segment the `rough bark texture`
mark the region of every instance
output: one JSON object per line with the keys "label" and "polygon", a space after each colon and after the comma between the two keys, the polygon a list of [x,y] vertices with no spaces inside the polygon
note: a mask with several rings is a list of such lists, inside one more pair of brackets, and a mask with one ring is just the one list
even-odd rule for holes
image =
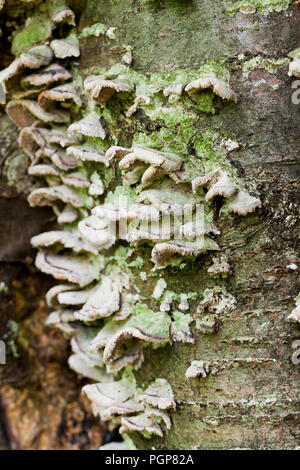
{"label": "rough bark texture", "polygon": [[[178,69],[196,69],[208,59],[229,58],[232,86],[240,97],[237,107],[224,106],[217,115],[201,115],[197,129],[200,134],[207,130],[227,132],[235,136],[241,147],[231,155],[231,162],[245,182],[247,189],[255,189],[260,195],[263,205],[261,213],[245,217],[221,217],[217,222],[222,231],[219,241],[222,251],[228,255],[234,274],[221,284],[238,300],[238,308],[225,319],[217,335],[201,335],[195,331],[196,345],[177,343],[162,349],[148,351],[144,365],[137,375],[140,384],[159,377],[167,378],[174,389],[178,410],[172,414],[173,426],[164,439],[144,439],[137,435],[132,437],[139,448],[194,449],[227,449],[231,448],[270,449],[292,449],[299,446],[299,367],[291,364],[292,342],[299,337],[299,327],[288,324],[285,318],[295,305],[293,299],[299,293],[299,156],[300,140],[299,133],[300,107],[291,103],[292,81],[287,74],[287,65],[268,72],[263,65],[255,65],[246,76],[242,71],[244,62],[259,55],[266,59],[281,59],[300,45],[300,9],[297,1],[288,10],[267,16],[237,14],[231,18],[224,14],[224,0],[193,0],[150,2],[123,0],[102,2],[90,0],[81,6],[78,1],[79,30],[98,22],[117,27],[117,38],[113,44],[107,39],[91,37],[81,40],[82,55],[79,62],[81,74],[85,76],[95,67],[108,67],[120,59],[120,45],[129,44],[134,47],[134,69],[142,73],[167,72]],[[49,330],[42,331],[41,320],[45,314],[43,295],[49,283],[45,278],[32,270],[32,252],[29,245],[30,234],[42,232],[51,220],[51,212],[31,210],[6,181],[1,188],[0,214],[1,234],[4,238],[1,248],[1,269],[5,282],[14,287],[14,291],[2,296],[1,335],[8,334],[8,320],[24,320],[17,340],[33,358],[29,369],[22,369],[23,353],[16,360],[9,356],[8,366],[0,371],[5,377],[1,392],[6,433],[13,447],[72,447],[73,441],[68,433],[75,434],[75,446],[82,447],[82,431],[69,430],[67,422],[77,413],[87,413],[77,398],[79,391],[74,376],[65,367],[66,345],[58,334]],[[184,270],[168,269],[164,276],[172,290],[181,292],[194,290],[201,295],[206,288],[215,285],[205,268],[211,257],[190,262]],[[9,168],[26,166],[25,156],[17,149],[14,126],[2,115],[1,120],[1,168],[7,177]],[[185,380],[185,372],[194,358],[216,365],[219,372],[204,379]],[[12,403],[24,403],[19,411],[35,424],[32,438],[25,442],[17,413],[11,410]],[[32,409],[39,399],[50,415],[53,406],[59,415],[53,429],[50,417],[40,431],[39,412]],[[96,442],[101,433],[88,418],[78,420],[85,425],[85,445]],[[142,282],[136,270],[136,283],[145,297],[151,297],[156,281]],[[53,374],[61,377],[63,393],[54,385],[53,396],[47,402],[47,395],[52,393],[47,384],[53,383]],[[152,268],[146,248],[140,254],[144,259],[143,271]],[[13,180],[25,188],[31,183],[19,174]],[[130,128],[124,136],[122,144],[130,144]],[[298,265],[298,270],[288,269],[291,263]],[[33,391],[28,388],[28,381],[35,384]],[[142,113],[136,118],[144,125]],[[63,439],[57,440],[63,426]],[[28,378],[28,370],[35,372]]]}

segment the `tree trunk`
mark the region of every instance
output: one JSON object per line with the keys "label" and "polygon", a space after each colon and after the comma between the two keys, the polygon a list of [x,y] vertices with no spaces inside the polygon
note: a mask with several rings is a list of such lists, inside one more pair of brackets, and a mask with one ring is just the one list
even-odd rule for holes
{"label": "tree trunk", "polygon": [[[207,270],[216,254],[211,252],[188,260],[183,268],[171,267],[152,273],[151,249],[147,243],[134,248],[134,260],[142,258],[142,268],[135,266],[130,270],[143,301],[155,312],[160,307],[151,295],[160,276],[166,281],[168,290],[177,293],[197,293],[189,301],[189,314],[194,316],[205,290],[221,286],[237,300],[236,308],[220,316],[218,330],[213,334],[201,333],[192,322],[191,330],[196,340],[194,344],[174,341],[161,348],[145,348],[143,365],[134,373],[139,386],[143,388],[158,377],[166,379],[172,386],[176,402],[176,411],[171,412],[172,427],[164,436],[147,439],[136,432],[129,434],[138,449],[263,449],[293,449],[299,446],[299,366],[292,363],[293,344],[299,337],[299,326],[285,321],[295,306],[294,298],[299,294],[299,139],[300,106],[292,103],[294,77],[289,77],[289,53],[300,46],[300,2],[277,1],[275,11],[264,11],[261,1],[235,2],[253,7],[227,10],[234,2],[219,0],[170,0],[160,1],[132,0],[104,1],[66,2],[76,10],[78,33],[97,23],[115,27],[115,40],[101,34],[81,36],[78,72],[83,79],[97,70],[108,69],[121,61],[127,46],[132,46],[133,60],[132,69],[141,77],[172,80],[172,75],[193,74],[205,64],[224,64],[230,75],[230,85],[237,97],[236,103],[207,92],[208,109],[195,98],[193,109],[196,117],[186,123],[181,115],[175,125],[160,115],[161,98],[151,115],[142,108],[130,118],[124,118],[124,108],[118,102],[109,111],[116,121],[108,123],[109,144],[130,147],[137,135],[142,143],[155,142],[158,149],[181,154],[185,161],[193,158],[207,170],[211,152],[217,153],[217,142],[238,142],[237,146],[213,157],[214,164],[230,168],[236,179],[249,193],[260,198],[263,207],[245,216],[220,211],[222,203],[218,196],[213,203],[214,220],[220,232],[216,237],[222,255],[226,256],[233,272],[227,277],[210,277]],[[29,209],[24,197],[36,182],[24,174],[29,160],[16,145],[18,130],[8,119],[3,110],[0,120],[1,163],[1,201],[1,270],[5,285],[12,285],[14,291],[2,292],[1,338],[10,338],[11,350],[3,376],[0,390],[7,437],[17,442],[16,416],[9,413],[12,402],[18,403],[28,386],[28,373],[38,376],[34,383],[52,373],[63,376],[62,391],[56,384],[48,399],[44,388],[31,391],[24,405],[33,428],[40,415],[34,413],[34,405],[40,399],[48,411],[57,405],[52,395],[63,395],[68,388],[69,398],[60,404],[63,415],[68,407],[75,406],[81,385],[68,370],[66,345],[62,338],[48,328],[44,330],[38,318],[45,318],[45,293],[51,282],[34,269],[34,252],[30,247],[30,237],[55,225],[51,209]],[[58,445],[49,421],[44,424],[45,441],[39,438],[37,448],[71,447],[68,432]],[[204,361],[209,371],[207,377],[187,379],[185,373],[193,360]],[[95,433],[86,446],[92,448],[101,434],[84,406],[80,403],[81,421]],[[121,183],[120,170],[115,166],[115,172],[105,177],[110,191]],[[9,31],[10,5],[9,1],[2,20],[4,35]],[[34,356],[31,366],[23,365],[27,347]],[[12,337],[13,321],[22,323],[21,332]],[[12,444],[24,448],[35,447],[32,441]],[[1,65],[6,67],[13,57],[7,55]],[[59,351],[53,352],[53,341],[57,342]],[[20,357],[12,358],[14,346]],[[76,448],[83,447],[80,437]],[[140,271],[147,274],[146,283]],[[33,326],[38,321],[37,333]],[[21,22],[21,15],[14,20]]]}

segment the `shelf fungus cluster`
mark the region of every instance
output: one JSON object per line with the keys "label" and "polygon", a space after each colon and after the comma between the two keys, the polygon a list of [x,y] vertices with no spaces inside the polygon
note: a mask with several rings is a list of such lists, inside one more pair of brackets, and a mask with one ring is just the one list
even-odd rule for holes
{"label": "shelf fungus cluster", "polygon": [[289,322],[296,323],[300,323],[300,292],[298,296],[295,300],[296,300],[296,306],[293,310],[288,316],[287,319]]}
{"label": "shelf fungus cluster", "polygon": [[136,431],[142,433],[143,436],[147,438],[153,435],[163,437],[164,431],[171,429],[171,419],[167,410],[176,409],[172,388],[165,379],[157,379],[152,383],[143,391],[137,388],[134,378],[129,376],[124,373],[120,381],[100,383],[83,386],[83,393],[87,395],[92,404],[94,414],[99,416],[104,421],[110,420],[115,424],[120,426],[119,431],[121,435],[125,433]]}
{"label": "shelf fungus cluster", "polygon": [[[103,110],[116,94],[120,98],[128,93],[133,103],[123,114],[126,120],[134,120],[137,108],[151,106],[151,91],[139,92],[138,84],[121,73],[88,76],[81,88],[74,72],[74,62],[80,55],[79,42],[74,32],[75,14],[60,2],[58,7],[52,11],[50,34],[44,44],[35,44],[19,54],[12,64],[0,73],[0,84],[6,93],[6,112],[19,128],[19,143],[30,160],[28,172],[38,182],[28,197],[30,206],[52,206],[60,228],[32,237],[32,244],[37,250],[36,267],[60,282],[47,292],[46,300],[51,311],[46,324],[60,329],[71,341],[72,353],[68,363],[73,370],[92,381],[82,389],[91,401],[95,415],[117,427],[124,438],[124,443],[109,445],[127,447],[130,432],[140,432],[144,437],[161,436],[171,428],[171,412],[177,408],[171,386],[164,378],[157,378],[142,389],[137,387],[133,372],[143,366],[146,348],[162,348],[175,342],[196,343],[189,326],[196,321],[196,330],[204,334],[217,332],[223,316],[228,314],[236,305],[236,300],[221,287],[206,290],[195,316],[189,315],[190,303],[198,294],[193,292],[177,294],[169,289],[164,279],[160,276],[150,301],[158,303],[156,311],[149,309],[123,264],[118,262],[117,250],[127,245],[133,250],[143,244],[151,247],[151,260],[154,272],[172,266],[181,266],[211,251],[215,255],[207,275],[224,277],[232,272],[227,257],[219,253],[216,208],[242,216],[252,213],[261,206],[260,200],[250,195],[230,173],[228,164],[213,164],[207,173],[203,164],[194,165],[184,152],[165,150],[158,145],[140,145],[135,140],[126,147],[119,147],[117,135],[112,135],[112,128],[102,120]],[[184,92],[191,97],[209,88],[223,99],[236,101],[236,95],[226,82],[209,73],[193,80],[191,75],[183,84],[173,83],[158,89],[170,107],[175,106]],[[186,377],[206,376],[208,371],[203,361],[193,361]],[[108,193],[105,175],[122,174],[122,182]],[[61,22],[68,23],[69,32],[66,37],[51,36],[51,31]],[[128,52],[123,69],[131,64],[131,48]]]}

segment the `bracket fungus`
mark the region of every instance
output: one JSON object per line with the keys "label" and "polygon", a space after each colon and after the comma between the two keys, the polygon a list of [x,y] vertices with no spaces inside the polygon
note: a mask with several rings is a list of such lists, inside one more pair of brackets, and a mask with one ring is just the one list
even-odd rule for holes
{"label": "bracket fungus", "polygon": [[74,133],[78,133],[88,137],[92,137],[96,138],[105,139],[106,135],[105,129],[101,123],[100,117],[94,112],[90,112],[86,117],[74,123],[68,128],[68,134],[71,135]]}
{"label": "bracket fungus", "polygon": [[291,62],[290,62],[288,75],[291,76],[296,76],[294,77],[300,78],[300,58],[296,58]]}
{"label": "bracket fungus", "polygon": [[230,312],[236,308],[236,299],[232,295],[227,292],[225,288],[217,286],[211,289],[206,289],[203,294],[204,298],[198,306],[197,311],[198,313],[202,313],[206,310],[209,312],[219,314],[226,313]]}
{"label": "bracket fungus", "polygon": [[169,417],[166,413],[156,410],[149,409],[144,412],[136,416],[122,417],[121,422],[121,426],[119,430],[120,434],[136,431],[141,432],[142,435],[147,438],[150,438],[152,434],[162,437],[164,435],[162,426],[161,422],[165,425],[166,429],[171,429],[171,421]]}
{"label": "bracket fungus", "polygon": [[117,93],[122,92],[129,92],[133,91],[132,86],[127,82],[123,80],[115,79],[117,80],[110,80],[106,79],[101,76],[97,75],[93,75],[86,78],[84,82],[84,87],[85,91],[89,92],[93,100],[98,104],[105,106],[107,102],[111,97]]}
{"label": "bracket fungus", "polygon": [[36,248],[40,248],[58,245],[68,249],[72,249],[76,253],[83,252],[87,252],[97,254],[97,250],[86,241],[81,238],[78,234],[66,231],[50,231],[34,236],[31,240],[32,246]]}
{"label": "bracket fungus", "polygon": [[[58,327],[71,341],[72,353],[68,364],[76,373],[98,383],[86,385],[82,390],[91,401],[94,414],[110,423],[110,428],[120,425],[119,434],[137,431],[147,438],[153,435],[161,436],[172,426],[168,410],[175,410],[176,405],[172,388],[165,379],[157,378],[144,390],[136,387],[134,371],[142,367],[145,349],[163,347],[178,341],[192,344],[196,341],[189,326],[196,319],[196,330],[206,334],[216,332],[223,316],[236,307],[236,300],[222,288],[206,289],[196,315],[190,315],[189,299],[195,299],[195,292],[178,294],[168,289],[164,278],[159,278],[152,295],[152,302],[158,301],[158,311],[152,311],[144,302],[138,286],[133,285],[132,266],[139,267],[138,261],[126,263],[138,243],[147,243],[152,249],[153,270],[181,264],[184,259],[220,249],[213,237],[220,233],[213,224],[215,207],[209,204],[218,196],[226,198],[220,211],[232,211],[243,216],[261,206],[260,200],[249,195],[218,163],[220,154],[209,167],[213,170],[204,175],[205,163],[199,155],[195,158],[181,141],[181,121],[175,108],[185,106],[185,99],[176,104],[184,92],[193,95],[209,88],[223,99],[236,100],[236,96],[229,84],[210,73],[188,83],[196,74],[187,72],[188,79],[183,84],[182,73],[172,84],[167,77],[159,77],[159,85],[123,64],[118,64],[109,71],[86,77],[82,91],[78,78],[75,59],[80,55],[79,42],[73,30],[66,38],[61,35],[75,25],[75,13],[62,1],[54,1],[47,13],[47,36],[42,44],[25,51],[21,50],[12,64],[0,73],[0,87],[5,93],[5,82],[14,77],[12,99],[6,106],[7,113],[20,128],[19,144],[30,158],[29,175],[44,179],[42,186],[34,189],[28,197],[30,206],[52,206],[59,224],[75,224],[62,229],[43,233],[32,238],[32,245],[40,250],[36,258],[36,267],[62,282],[49,290],[46,296],[47,304],[55,310],[48,316],[47,325]],[[170,146],[156,130],[147,135],[139,129],[134,135],[131,149],[115,145],[107,149],[106,137],[106,125],[101,116],[106,116],[110,142],[119,144],[113,121],[115,113],[102,109],[115,94],[121,99],[124,92],[129,93],[133,103],[125,113],[126,127],[136,123],[134,115],[140,107],[144,107],[144,114],[152,119],[153,108],[160,102],[159,110],[164,121],[162,132],[171,128],[164,118],[164,113],[177,121]],[[214,276],[229,274],[231,270],[227,260],[222,256],[214,258],[207,274]],[[186,377],[206,376],[209,368],[201,361],[193,361]],[[98,24],[82,30],[82,37],[103,31],[111,37],[114,29]],[[234,141],[223,139],[221,145],[222,156],[239,145]],[[118,163],[124,182],[115,188],[113,161]],[[132,60],[131,47],[126,45],[125,64],[130,65]],[[102,256],[101,251],[110,249],[118,241],[122,242],[113,253],[107,252]],[[299,322],[298,306],[289,317]],[[117,445],[128,448],[129,437],[124,435],[124,442]],[[105,190],[112,182],[114,190],[105,195]],[[147,280],[146,268],[140,275],[143,281]],[[174,154],[163,150],[169,148],[179,149]],[[184,140],[190,140],[188,130]]]}
{"label": "bracket fungus", "polygon": [[171,408],[175,410],[176,409],[176,405],[172,388],[169,383],[165,379],[157,378],[154,382],[147,387],[147,389],[138,396],[138,401],[158,408],[162,410],[169,409]]}
{"label": "bracket fungus", "polygon": [[79,42],[75,34],[71,33],[69,36],[63,39],[56,39],[51,41],[50,46],[56,58],[61,59],[63,59],[71,57],[76,57],[76,58],[80,56],[80,53]]}
{"label": "bracket fungus", "polygon": [[235,93],[228,84],[223,81],[212,75],[207,75],[192,81],[185,87],[185,91],[190,95],[193,95],[200,92],[205,89],[211,88],[215,94],[219,96],[223,99],[232,100],[237,100],[237,97]]}
{"label": "bracket fungus", "polygon": [[186,378],[194,378],[199,377],[206,378],[209,372],[209,368],[208,365],[203,362],[205,361],[194,360],[196,361],[192,361],[191,365],[187,370],[185,374]]}
{"label": "bracket fungus", "polygon": [[64,123],[69,122],[70,118],[69,114],[65,111],[54,109],[51,111],[46,111],[40,107],[38,103],[34,100],[22,99],[17,100],[13,100],[8,103],[6,107],[6,112],[10,118],[12,120],[20,127],[27,127],[33,124],[38,120],[42,121],[46,123]]}
{"label": "bracket fungus", "polygon": [[50,187],[40,188],[33,190],[28,197],[28,201],[31,207],[38,207],[49,206],[56,207],[57,200],[71,205],[76,208],[83,207],[84,205],[84,201],[82,195],[77,191],[65,185],[59,185]]}
{"label": "bracket fungus", "polygon": [[81,287],[83,287],[89,284],[97,278],[99,274],[99,267],[96,261],[94,261],[89,257],[85,255],[76,256],[72,255],[62,255],[44,251],[40,251],[37,255],[35,263],[37,268],[43,272],[52,275],[56,280],[68,281],[72,283],[77,284]]}
{"label": "bracket fungus", "polygon": [[70,106],[72,103],[80,107],[82,103],[81,99],[76,90],[73,83],[66,83],[68,84],[61,85],[57,87],[41,92],[38,98],[38,103],[43,109],[47,110],[55,107],[56,102],[60,104],[65,107]]}
{"label": "bracket fungus", "polygon": [[120,284],[112,277],[105,276],[101,278],[100,284],[91,292],[88,299],[81,310],[75,312],[75,317],[79,320],[86,322],[90,322],[100,318],[104,318],[110,316],[120,309]]}
{"label": "bracket fungus", "polygon": [[24,87],[29,86],[33,86],[37,87],[42,86],[50,86],[58,83],[67,81],[72,78],[72,75],[66,68],[59,64],[54,63],[36,73],[28,75],[22,78],[21,83]]}
{"label": "bracket fungus", "polygon": [[107,168],[109,165],[109,161],[104,153],[100,151],[100,150],[89,145],[76,145],[72,146],[67,147],[67,155],[72,156],[79,160],[83,162],[87,161],[91,161],[99,163],[103,163]]}
{"label": "bracket fungus", "polygon": [[296,323],[300,323],[300,293],[299,295],[296,299],[296,305],[295,309],[291,312],[287,318],[288,321],[291,322]]}

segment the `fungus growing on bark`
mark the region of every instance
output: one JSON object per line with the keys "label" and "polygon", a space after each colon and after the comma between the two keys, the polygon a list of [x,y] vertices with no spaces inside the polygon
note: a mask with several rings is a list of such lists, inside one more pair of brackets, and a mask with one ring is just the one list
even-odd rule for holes
{"label": "fungus growing on bark", "polygon": [[32,100],[24,99],[18,100],[13,100],[8,103],[6,107],[6,112],[12,121],[13,121],[20,127],[27,127],[33,125],[37,119],[42,121],[46,123],[64,123],[68,122],[70,118],[69,114],[65,111],[55,109],[50,112],[42,109],[36,101]]}
{"label": "fungus growing on bark", "polygon": [[159,184],[154,184],[148,189],[143,191],[138,195],[137,200],[138,203],[144,202],[152,204],[155,208],[164,214],[168,215],[171,214],[181,216],[184,214],[184,209],[192,211],[199,202],[199,197],[193,194],[187,184],[183,184],[177,185],[169,179]]}
{"label": "fungus growing on bark", "polygon": [[63,225],[65,224],[69,224],[75,222],[79,216],[79,211],[72,206],[73,205],[67,204],[66,205],[63,210],[62,210],[58,216],[57,220],[59,224]]}
{"label": "fungus growing on bark", "polygon": [[135,113],[136,113],[140,105],[143,104],[149,105],[150,104],[150,100],[148,97],[144,96],[139,96],[135,98],[134,103],[128,110],[126,113],[126,117],[130,117]]}
{"label": "fungus growing on bark", "polygon": [[81,134],[85,136],[97,138],[105,139],[106,135],[105,129],[102,126],[100,118],[95,112],[91,112],[85,117],[79,121],[72,124],[68,129],[69,136],[75,132]]}
{"label": "fungus growing on bark", "polygon": [[111,80],[105,79],[98,75],[93,75],[86,78],[84,82],[84,87],[85,91],[89,92],[94,101],[98,104],[105,106],[108,100],[114,95],[119,92],[129,92],[133,91],[132,86],[127,82],[123,80],[115,79],[117,80]]}
{"label": "fungus growing on bark", "polygon": [[79,223],[78,226],[79,230],[83,236],[85,238],[96,247],[106,249],[110,248],[114,244],[116,240],[116,235],[115,230],[111,229],[110,225],[104,218],[100,218],[95,216],[90,216]]}
{"label": "fungus growing on bark", "polygon": [[64,185],[56,186],[34,189],[28,197],[28,201],[31,207],[41,206],[39,207],[48,206],[53,206],[56,201],[61,201],[67,204],[71,204],[74,208],[84,207],[84,201],[82,195],[76,190]]}
{"label": "fungus growing on bark", "polygon": [[59,5],[60,4],[56,5],[55,5],[51,12],[51,18],[53,22],[57,24],[62,23],[67,23],[73,26],[75,26],[75,15],[73,11],[67,6],[63,4]]}
{"label": "fungus growing on bark", "polygon": [[[163,437],[163,431],[162,427],[158,422],[163,422],[167,429],[171,429],[171,421],[167,414],[157,410],[151,409],[147,409],[146,411],[136,416],[122,417],[121,422],[121,426],[119,430],[120,434],[136,431],[141,433],[145,438],[150,438],[152,434]],[[155,419],[157,416],[158,420]]]}
{"label": "fungus growing on bark", "polygon": [[68,84],[61,85],[57,87],[41,92],[38,98],[38,103],[44,110],[53,109],[57,103],[61,103],[63,107],[69,107],[73,103],[80,107],[82,103],[81,99],[76,90],[73,83],[66,83]]}
{"label": "fungus growing on bark", "polygon": [[184,85],[182,84],[175,84],[177,85],[172,85],[165,88],[164,87],[163,93],[165,97],[168,97],[170,102],[174,102],[177,101],[182,94],[183,93]]}
{"label": "fungus growing on bark", "polygon": [[103,163],[107,168],[109,165],[109,161],[107,158],[106,154],[105,154],[96,148],[87,145],[77,146],[79,145],[76,145],[68,147],[67,151],[67,155],[74,156],[75,158],[84,162],[87,161],[93,161],[99,163]]}
{"label": "fungus growing on bark", "polygon": [[75,317],[79,320],[86,322],[90,322],[98,319],[107,317],[118,311],[120,308],[120,284],[112,277],[106,276],[101,278],[100,284],[91,292],[87,301],[80,310],[75,312]]}
{"label": "fungus growing on bark", "polygon": [[99,276],[99,268],[96,262],[87,256],[81,255],[80,256],[64,255],[55,254],[50,252],[40,251],[37,255],[35,263],[37,268],[43,272],[51,275],[56,279],[73,283],[83,287],[89,284]]}
{"label": "fungus growing on bark", "polygon": [[58,295],[62,293],[73,289],[78,287],[72,284],[59,284],[49,289],[46,295],[46,301],[48,306],[51,307],[49,306],[55,307],[61,303],[58,300]]}
{"label": "fungus growing on bark", "polygon": [[291,62],[290,62],[288,75],[291,76],[296,76],[294,77],[300,78],[300,58],[296,58]]}
{"label": "fungus growing on bark", "polygon": [[95,334],[95,329],[89,328],[79,329],[73,336],[71,340],[71,346],[73,354],[69,357],[68,361],[70,368],[78,374],[96,381],[107,382],[111,380],[106,373],[103,364],[102,358],[97,354],[92,354],[89,350],[89,344]]}
{"label": "fungus growing on bark", "polygon": [[53,51],[56,58],[63,59],[71,57],[79,57],[80,55],[79,41],[74,33],[71,33],[69,36],[63,39],[56,39],[51,41],[50,46]]}
{"label": "fungus growing on bark", "polygon": [[50,47],[46,45],[40,45],[42,46],[37,46],[31,49],[27,52],[25,52],[20,55],[20,59],[23,67],[31,69],[37,69],[41,67],[46,66],[50,64],[53,58],[53,53]]}
{"label": "fungus growing on bark", "polygon": [[175,154],[165,153],[159,152],[155,150],[141,146],[133,146],[132,152],[123,157],[118,166],[123,170],[130,170],[138,163],[150,165],[143,175],[142,180],[143,183],[148,184],[154,180],[156,176],[163,174],[169,174],[181,168],[183,162],[182,158]]}
{"label": "fungus growing on bark", "polygon": [[188,240],[184,240],[170,241],[156,244],[153,249],[151,253],[152,259],[155,263],[153,270],[159,269],[163,268],[169,264],[179,264],[183,259],[178,258],[178,254],[184,257],[192,257],[197,256],[202,253],[213,250],[219,250],[218,244],[208,237],[206,235],[202,241],[202,239],[193,241]]}
{"label": "fungus growing on bark", "polygon": [[36,153],[40,150],[45,151],[46,147],[50,147],[53,151],[58,147],[52,147],[52,145],[56,145],[64,148],[77,142],[68,136],[64,128],[54,129],[48,129],[34,126],[26,127],[22,128],[19,135],[19,143],[27,155],[31,157],[33,163],[36,163],[38,158]]}
{"label": "fungus growing on bark", "polygon": [[21,84],[25,87],[31,85],[36,87],[45,85],[46,86],[50,86],[62,82],[64,82],[72,78],[72,74],[68,70],[62,66],[54,63],[36,73],[27,76],[22,79]]}
{"label": "fungus growing on bark", "polygon": [[232,100],[237,100],[237,96],[228,84],[223,81],[212,75],[208,75],[195,80],[194,80],[188,84],[185,88],[185,90],[189,95],[193,95],[198,93],[207,88],[212,88],[213,92],[219,96],[223,99]]}
{"label": "fungus growing on bark", "polygon": [[226,256],[222,255],[218,257],[214,257],[212,261],[212,265],[209,267],[207,271],[210,276],[217,276],[221,275],[222,276],[226,276],[232,272]]}
{"label": "fungus growing on bark", "polygon": [[162,410],[169,409],[171,408],[175,410],[176,409],[176,405],[172,388],[169,383],[165,379],[157,378],[154,382],[149,385],[145,391],[141,393],[138,397],[138,401],[158,408]]}
{"label": "fungus growing on bark", "polygon": [[210,202],[217,196],[222,196],[226,198],[230,197],[235,194],[238,190],[238,188],[234,181],[230,178],[226,172],[219,168],[203,176],[197,177],[192,182],[192,186],[193,192],[196,192],[197,188],[204,186],[209,185],[209,189],[205,197],[206,201]]}
{"label": "fungus growing on bark", "polygon": [[220,314],[224,313],[228,313],[236,308],[236,299],[232,295],[227,292],[225,288],[217,286],[211,289],[206,289],[203,294],[204,299],[199,303],[197,310],[198,313],[201,313],[207,310],[212,313]]}
{"label": "fungus growing on bark", "polygon": [[134,398],[136,391],[135,384],[131,381],[123,377],[120,381],[104,383],[98,383],[84,386],[82,392],[88,397],[91,402],[94,413],[99,415],[104,420],[110,418],[112,414],[131,414],[143,410],[143,406],[138,403]]}
{"label": "fungus growing on bark", "polygon": [[72,325],[72,324],[75,320],[75,318],[72,310],[69,310],[65,309],[67,310],[60,310],[50,313],[46,321],[46,325],[48,326],[55,327],[61,331],[64,334],[68,336],[72,336],[74,334],[75,330]]}
{"label": "fungus growing on bark", "polygon": [[300,323],[300,293],[296,299],[296,307],[290,314],[287,318],[288,321],[291,322]]}
{"label": "fungus growing on bark", "polygon": [[260,199],[251,196],[246,192],[241,189],[236,194],[226,201],[221,210],[223,212],[227,211],[236,213],[240,215],[246,215],[255,212],[256,209],[261,208],[261,203]]}
{"label": "fungus growing on bark", "polygon": [[96,249],[87,242],[81,238],[78,234],[66,231],[50,231],[35,236],[31,238],[31,243],[33,247],[38,248],[54,246],[55,245],[70,249],[77,253],[84,251],[96,254],[98,253]]}
{"label": "fungus growing on bark", "polygon": [[196,360],[192,361],[191,365],[187,370],[185,374],[186,378],[194,378],[199,377],[206,378],[209,372],[209,368],[208,365],[203,362],[204,361],[202,361]]}

